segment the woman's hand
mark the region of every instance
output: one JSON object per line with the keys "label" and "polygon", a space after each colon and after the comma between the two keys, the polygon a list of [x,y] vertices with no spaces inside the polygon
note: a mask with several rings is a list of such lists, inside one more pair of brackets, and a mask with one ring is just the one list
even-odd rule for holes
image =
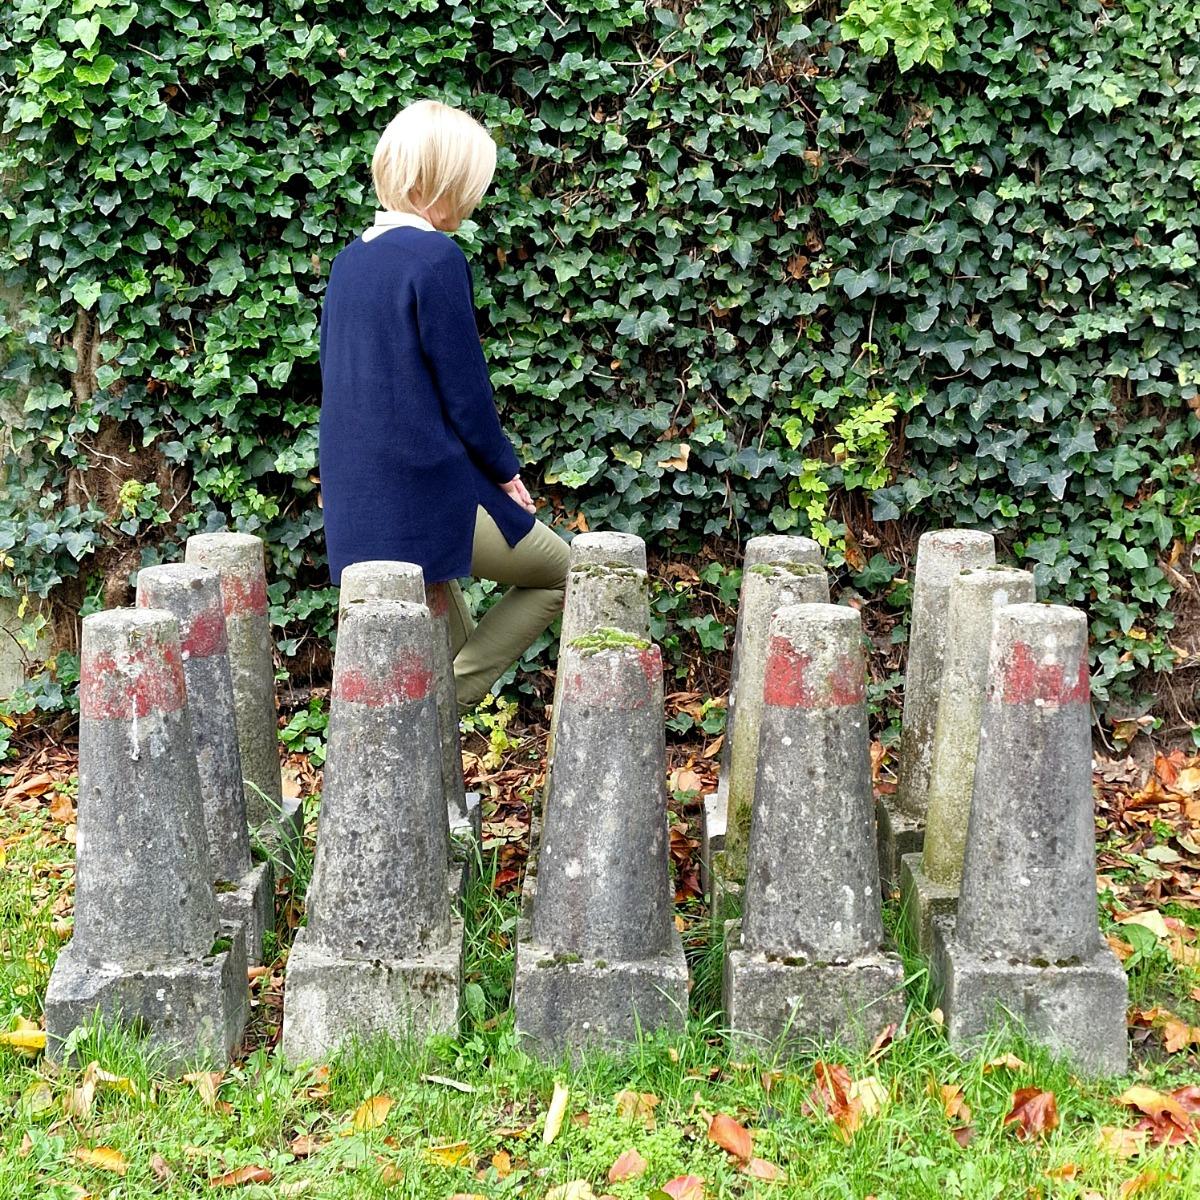
{"label": "woman's hand", "polygon": [[501,485],[502,490],[515,502],[532,515],[536,512],[534,503],[519,474],[507,483]]}

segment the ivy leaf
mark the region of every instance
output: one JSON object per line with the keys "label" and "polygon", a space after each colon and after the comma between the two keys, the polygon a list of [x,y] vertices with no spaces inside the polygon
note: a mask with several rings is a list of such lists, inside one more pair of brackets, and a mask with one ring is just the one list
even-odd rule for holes
{"label": "ivy leaf", "polygon": [[103,84],[108,82],[116,66],[116,62],[110,55],[102,55],[89,63],[81,63],[74,68],[74,74],[77,79],[86,84]]}

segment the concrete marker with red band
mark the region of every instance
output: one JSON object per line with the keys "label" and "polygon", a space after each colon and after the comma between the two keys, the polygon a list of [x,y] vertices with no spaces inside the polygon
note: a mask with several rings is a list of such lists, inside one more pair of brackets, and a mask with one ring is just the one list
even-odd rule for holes
{"label": "concrete marker with red band", "polygon": [[152,610],[140,610],[148,619],[146,628],[134,627],[124,645],[96,645],[85,638],[80,667],[80,710],[82,718],[125,721],[144,718],[154,713],[175,713],[186,706],[186,690],[176,625],[169,613]]}

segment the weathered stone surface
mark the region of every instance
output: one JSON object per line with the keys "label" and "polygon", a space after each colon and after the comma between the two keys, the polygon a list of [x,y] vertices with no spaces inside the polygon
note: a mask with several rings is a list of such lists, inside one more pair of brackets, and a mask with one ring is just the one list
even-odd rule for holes
{"label": "weathered stone surface", "polygon": [[63,1060],[63,1045],[73,1031],[97,1019],[129,1025],[143,1032],[149,1046],[163,1052],[162,1066],[174,1075],[200,1064],[223,1065],[238,1051],[249,1014],[245,928],[241,923],[224,927],[212,953],[196,960],[170,962],[160,966],[129,970],[115,964],[88,962],[73,941],[62,950],[56,961],[45,1000],[48,1056],[55,1061]]}
{"label": "weathered stone surface", "polygon": [[[791,960],[785,961],[735,948],[727,953],[724,969],[724,1004],[734,1052],[743,1053],[782,1045],[788,1052],[808,1053],[817,1039],[833,1039],[859,1046],[868,1046],[888,1024],[902,1022],[905,1010],[902,965],[895,956],[878,951],[838,965]],[[737,946],[738,922],[729,925],[730,945]]]}
{"label": "weathered stone surface", "polygon": [[1124,1064],[1126,1055],[1124,975],[1100,935],[1097,920],[1087,660],[1087,621],[1082,611],[1053,605],[1017,604],[996,610],[972,804],[957,919],[935,925],[937,973],[945,990],[943,1002],[952,1043],[969,1044],[983,1033],[998,1003],[1026,1021],[1030,1034],[1090,1068],[1108,1070]]}
{"label": "weathered stone surface", "polygon": [[963,570],[950,587],[943,675],[931,762],[928,809],[922,859],[917,869],[902,862],[901,891],[904,918],[920,951],[927,956],[932,950],[932,916],[955,911],[971,805],[994,611],[1009,604],[1032,602],[1036,594],[1032,574],[1012,568],[997,566]]}
{"label": "weathered stone surface", "polygon": [[570,642],[599,628],[616,628],[641,638],[649,637],[649,582],[645,570],[620,564],[582,563],[568,569],[566,597],[562,622],[561,647],[566,647]]}
{"label": "weathered stone surface", "polygon": [[370,560],[349,565],[343,570],[339,591],[339,621],[343,618],[350,604],[371,601],[403,602],[425,604],[425,585],[421,568],[417,564],[388,560]]}
{"label": "weathered stone surface", "polygon": [[992,566],[996,560],[993,535],[978,531],[953,529],[926,533],[919,540],[915,566],[899,760],[899,778],[896,796],[882,799],[879,820],[881,878],[886,891],[898,886],[901,855],[920,851],[927,808],[932,748],[942,678],[950,584],[963,569]]}
{"label": "weathered stone surface", "polygon": [[[457,1027],[463,935],[462,922],[454,918],[445,946],[416,951],[404,958],[348,958],[330,952],[310,938],[307,929],[299,930],[288,959],[283,1044],[285,1056],[290,1063],[327,1061],[334,1052],[350,1043],[384,1035],[396,1040],[420,1043],[434,1033],[453,1033]],[[293,992],[302,997],[302,1003],[291,1000]]]}
{"label": "weathered stone surface", "polygon": [[727,736],[731,741],[728,776],[727,821],[724,850],[714,858],[715,874],[728,881],[739,882],[745,877],[747,847],[754,801],[759,732],[763,708],[762,692],[770,620],[777,609],[789,605],[829,601],[829,579],[821,565],[803,562],[760,562],[747,569],[743,578],[739,624],[741,631],[737,689],[731,725],[727,724]]}
{"label": "weathered stone surface", "polygon": [[185,558],[188,564],[208,567],[219,573],[229,648],[240,756],[245,784],[246,809],[250,826],[264,842],[275,847],[284,865],[290,867],[302,829],[302,804],[299,798],[283,798],[278,743],[278,718],[274,682],[273,638],[270,631],[263,541],[252,535],[228,532],[194,535],[187,540]]}
{"label": "weathered stone surface", "polygon": [[285,997],[283,1043],[290,1061],[314,1057],[367,1031],[419,1036],[447,1028],[446,1015],[457,1011],[462,926],[450,916],[449,852],[437,710],[432,619],[424,605],[368,600],[348,605],[341,621],[335,663],[323,797],[313,878],[308,895],[309,925],[289,958],[289,984]]}
{"label": "weathered stone surface", "polygon": [[730,685],[726,708],[726,735],[722,747],[719,767],[717,791],[705,797],[701,818],[701,884],[706,893],[710,893],[713,856],[724,849],[728,820],[728,793],[735,710],[740,672],[739,665],[744,626],[746,575],[753,567],[767,563],[808,564],[824,568],[824,557],[820,545],[812,539],[796,535],[763,535],[750,539],[746,544],[742,565],[743,577],[731,656]]}
{"label": "weathered stone surface", "polygon": [[571,562],[567,577],[548,741],[545,795],[549,795],[554,762],[562,688],[562,665],[565,647],[572,641],[599,628],[615,628],[642,639],[649,639],[649,582],[645,567],[646,557],[644,541],[632,535],[602,532],[577,536],[570,545]]}
{"label": "weathered stone surface", "polygon": [[[420,567],[410,563],[381,560],[355,563],[343,570],[339,601],[339,615],[344,614],[349,604],[367,600],[400,601],[427,605],[433,622],[433,641],[442,771],[449,831],[460,848],[459,858],[465,863],[473,861],[475,848],[478,844],[478,814],[470,812],[463,782],[459,716],[454,677],[447,584],[425,585]],[[476,833],[469,846],[464,841],[473,829]]]}
{"label": "weathered stone surface", "polygon": [[617,630],[601,630],[564,646],[560,671],[563,681],[557,757],[539,853],[526,878],[526,913],[519,926],[514,1004],[518,1031],[530,1051],[551,1056],[589,1044],[617,1047],[635,1041],[639,1029],[683,1028],[687,1005],[687,970],[678,934],[674,927],[668,864],[661,656],[655,646]]}
{"label": "weathered stone surface", "polygon": [[137,607],[169,611],[178,621],[185,681],[202,796],[209,857],[222,918],[245,923],[247,952],[252,963],[262,962],[264,930],[273,927],[273,880],[269,866],[254,866],[251,858],[225,621],[218,575],[207,568],[183,564],[167,564],[141,569],[137,582]]}
{"label": "weathered stone surface", "polygon": [[596,531],[577,535],[570,543],[570,566],[576,566],[589,563],[611,566],[626,566],[646,571],[647,567],[646,547],[643,539],[634,534],[612,531]]}
{"label": "weathered stone surface", "polygon": [[1040,965],[977,954],[953,939],[953,919],[942,916],[934,919],[932,975],[940,986],[948,1038],[953,1046],[969,1052],[978,1048],[992,1029],[1013,1025],[1084,1070],[1098,1074],[1121,1074],[1128,1068],[1128,1042],[1125,1018],[1128,1000],[1126,972],[1106,945],[1083,958],[1060,965]]}
{"label": "weathered stone surface", "polygon": [[801,604],[777,609],[770,622],[763,681],[757,779],[741,923],[732,927],[724,987],[733,1030],[742,1038],[786,1039],[790,1046],[820,1036],[863,1032],[870,1038],[903,1010],[902,967],[897,957],[885,953],[871,803],[871,780],[865,694],[865,661],[860,617],[854,609],[828,604]]}
{"label": "weathered stone surface", "polygon": [[[80,723],[75,922],[74,938],[55,966],[46,1000],[47,1029],[57,1043],[93,1011],[109,1018],[143,1017],[148,1033],[181,1061],[194,1053],[217,1053],[248,1006],[244,935],[222,927],[213,890],[199,774],[193,748],[178,624],[170,613],[152,609],[107,611],[84,618],[80,673]],[[153,978],[171,1003],[156,1020],[145,980]],[[222,955],[222,940],[232,936],[232,947]]]}

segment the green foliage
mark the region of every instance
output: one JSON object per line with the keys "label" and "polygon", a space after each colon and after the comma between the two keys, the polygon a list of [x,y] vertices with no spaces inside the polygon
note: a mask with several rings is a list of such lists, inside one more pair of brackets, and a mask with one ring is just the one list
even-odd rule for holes
{"label": "green foliage", "polygon": [[329,716],[321,697],[312,697],[305,708],[297,710],[279,732],[279,739],[290,751],[308,754],[316,765],[323,765],[325,758]]}
{"label": "green foliage", "polygon": [[957,13],[955,0],[850,0],[841,21],[841,31],[846,38],[855,40],[865,53],[882,57],[892,48],[900,70],[905,71],[918,64],[926,63],[936,68],[943,67],[945,53],[956,44],[954,29]]}
{"label": "green foliage", "polygon": [[[501,143],[496,186],[461,238],[476,263],[477,300],[498,398],[523,460],[567,509],[687,555],[708,539],[772,530],[814,532],[839,566],[847,520],[983,526],[1036,569],[1041,595],[1085,605],[1093,618],[1097,699],[1128,690],[1136,673],[1171,663],[1168,557],[1200,531],[1195,453],[1198,355],[1195,209],[1200,130],[1197,18],[1190,2],[995,0],[992,7],[852,2],[842,21],[824,4],[535,0],[202,3],[194,0],[13,0],[0,14],[0,72],[7,82],[0,134],[0,270],[17,301],[0,309],[0,402],[16,408],[0,529],[3,592],[43,594],[80,572],[131,570],[128,559],[101,560],[115,538],[133,538],[138,562],[175,554],[188,531],[231,524],[269,538],[273,616],[289,650],[332,625],[316,501],[317,317],[330,258],[371,218],[368,160],[378,130],[405,101],[434,93],[477,112]],[[719,631],[708,623],[692,632],[715,648]],[[887,45],[903,72],[877,60]]]}

